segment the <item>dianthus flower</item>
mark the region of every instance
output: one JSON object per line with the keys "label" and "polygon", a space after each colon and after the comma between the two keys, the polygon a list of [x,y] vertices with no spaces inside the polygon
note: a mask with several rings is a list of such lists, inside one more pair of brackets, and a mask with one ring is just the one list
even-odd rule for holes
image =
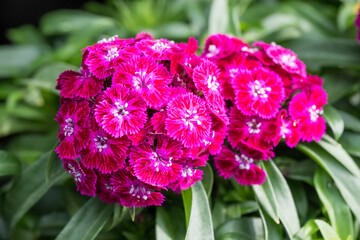
{"label": "dianthus flower", "polygon": [[360,44],[360,7],[359,7],[357,15],[355,21],[355,25],[358,29],[357,38],[357,40]]}

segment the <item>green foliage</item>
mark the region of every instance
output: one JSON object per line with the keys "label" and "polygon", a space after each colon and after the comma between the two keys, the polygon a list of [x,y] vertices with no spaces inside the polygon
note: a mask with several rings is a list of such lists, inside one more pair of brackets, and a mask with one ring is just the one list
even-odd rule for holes
{"label": "green foliage", "polygon": [[[38,28],[27,24],[8,31],[7,35],[12,44],[0,46],[0,239],[9,239],[206,239],[264,239],[271,240],[284,239],[305,240],[322,239],[359,240],[360,204],[360,78],[360,45],[355,41],[354,7],[358,0],[326,1],[274,0],[270,1],[210,0],[108,0],[104,3],[87,2],[83,10],[57,10],[43,16]],[[213,170],[212,161],[205,167],[203,180],[179,195],[166,192],[166,201],[162,207],[129,209],[81,196],[67,173],[62,169],[61,162],[52,149],[56,140],[57,125],[54,119],[59,106],[58,92],[54,89],[58,75],[68,69],[77,70],[81,62],[81,49],[102,38],[117,34],[123,38],[133,37],[139,31],[148,31],[158,38],[167,38],[185,42],[190,35],[202,42],[210,33],[229,33],[249,41],[263,40],[269,42],[275,41],[293,50],[307,65],[307,71],[323,78],[329,104],[324,109],[324,116],[328,124],[327,133],[319,143],[302,143],[295,149],[289,149],[281,141],[275,159],[260,164],[267,172],[267,181],[261,186],[248,187],[239,185],[233,180],[223,180]]]}

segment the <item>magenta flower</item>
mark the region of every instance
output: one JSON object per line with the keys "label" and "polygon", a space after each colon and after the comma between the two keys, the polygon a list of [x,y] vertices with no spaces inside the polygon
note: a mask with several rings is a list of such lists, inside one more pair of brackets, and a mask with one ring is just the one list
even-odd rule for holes
{"label": "magenta flower", "polygon": [[120,169],[124,166],[130,144],[129,139],[125,136],[118,138],[114,138],[109,135],[105,131],[98,127],[93,119],[92,130],[90,136],[90,141],[88,145],[82,153],[83,158],[82,161],[88,168],[95,168],[104,173],[109,173]]}
{"label": "magenta flower", "polygon": [[89,196],[95,197],[95,186],[97,179],[95,172],[91,169],[86,168],[82,163],[77,161],[73,159],[62,159],[64,169],[71,174],[75,182],[77,187],[77,191],[80,191],[81,194]]}
{"label": "magenta flower", "polygon": [[214,34],[216,35],[211,35],[206,41],[204,49],[204,52],[202,56],[212,60],[222,59],[229,56],[233,53],[245,46],[249,46],[247,44],[243,42],[239,39],[227,36],[228,35],[220,34]]}
{"label": "magenta flower", "polygon": [[164,200],[164,196],[159,192],[155,192],[160,190],[160,188],[152,186],[143,182],[139,180],[135,177],[129,172],[125,170],[119,170],[113,174],[112,179],[113,185],[114,183],[116,193],[120,196],[122,205],[126,207],[143,207],[155,205],[156,206],[160,206]]}
{"label": "magenta flower", "polygon": [[301,137],[299,130],[298,124],[290,118],[289,118],[286,110],[282,109],[279,114],[278,116],[278,120],[280,125],[280,131],[277,139],[274,141],[276,146],[278,142],[279,142],[281,138],[285,139],[285,143],[291,148],[295,147],[299,141],[300,141]]}
{"label": "magenta flower", "polygon": [[180,158],[182,154],[181,144],[177,141],[165,136],[160,136],[156,138],[157,142],[156,149],[153,150],[149,143],[144,143],[131,149],[130,158],[129,164],[133,167],[135,176],[140,180],[146,183],[153,185],[161,186],[165,186],[169,183],[175,181],[178,177],[180,173],[181,168],[178,163],[174,163],[174,161]]}
{"label": "magenta flower", "polygon": [[101,200],[106,203],[116,203],[123,204],[122,201],[121,195],[117,192],[115,190],[114,183],[113,185],[112,177],[114,173],[111,174],[107,173],[96,172],[97,174],[96,193],[100,200]]}
{"label": "magenta flower", "polygon": [[215,166],[218,171],[220,176],[222,176],[226,179],[232,177],[241,185],[258,185],[262,184],[265,180],[265,172],[252,162],[260,159],[258,158],[262,156],[258,152],[252,151],[245,148],[240,151],[240,153],[236,154],[228,147],[224,146],[222,150],[218,155],[214,157],[214,162]]}
{"label": "magenta flower", "polygon": [[256,46],[261,46],[265,52],[268,57],[272,59],[272,60],[275,64],[279,64],[283,69],[289,73],[296,74],[300,75],[301,77],[306,78],[306,68],[305,64],[298,59],[296,54],[290,50],[283,47],[274,43],[270,44],[267,44],[262,42],[258,42],[253,44]]}
{"label": "magenta flower", "polygon": [[246,116],[241,113],[236,107],[232,107],[230,114],[230,121],[228,135],[228,140],[232,147],[236,148],[238,144],[243,141],[256,148],[263,150],[268,150],[273,147],[274,140],[279,133],[280,127],[275,119],[263,119],[257,116]]}
{"label": "magenta flower", "polygon": [[95,108],[95,118],[97,122],[107,133],[116,138],[121,137],[126,134],[134,134],[140,131],[140,130],[144,125],[147,120],[146,107],[146,103],[138,93],[121,85],[114,85],[110,88],[109,88],[100,95]]}
{"label": "magenta flower", "polygon": [[91,75],[87,67],[83,66],[78,73],[71,70],[66,71],[61,74],[57,80],[57,85],[56,89],[60,90],[60,96],[67,98],[73,98],[77,97],[84,98],[94,97],[100,93],[104,87],[103,85],[104,81],[98,79],[94,76]]}
{"label": "magenta flower", "polygon": [[255,68],[257,69],[249,70],[245,69],[239,71],[239,72],[232,81],[232,85],[235,91],[235,103],[238,109],[245,115],[256,115],[268,119],[274,117],[278,113],[281,103],[285,98],[285,94],[282,81],[278,75],[264,68]]}
{"label": "magenta flower", "polygon": [[205,103],[205,101],[191,93],[187,93],[176,97],[168,104],[167,111],[166,127],[169,136],[179,141],[186,147],[195,147],[201,145],[204,138],[208,137],[210,133],[211,123],[211,119],[207,110]]}
{"label": "magenta flower", "polygon": [[55,150],[58,154],[60,158],[74,158],[78,157],[80,152],[87,144],[89,140],[89,122],[88,120],[90,112],[89,104],[85,101],[80,102],[72,101],[66,101],[60,108],[55,120],[58,122],[59,126],[58,134],[58,138],[60,142],[59,146]]}
{"label": "magenta flower", "polygon": [[360,44],[360,9],[359,7],[358,11],[355,21],[355,25],[358,29],[357,39]]}
{"label": "magenta flower", "polygon": [[172,80],[171,76],[167,70],[164,66],[156,62],[154,58],[134,57],[125,64],[119,66],[116,70],[113,79],[113,83],[115,84],[119,83],[124,85],[129,88],[133,88],[137,93],[142,96],[149,107],[157,108],[163,106],[167,101],[169,91],[168,84],[170,84]]}
{"label": "magenta flower", "polygon": [[122,40],[115,38],[111,39],[106,39],[95,45],[87,48],[89,54],[85,62],[89,69],[91,73],[95,76],[100,79],[104,79],[112,75],[116,67],[130,59],[134,54],[137,54],[137,50],[134,46],[128,46],[135,41],[132,39],[126,40]]}
{"label": "magenta flower", "polygon": [[170,60],[173,53],[181,50],[176,43],[173,42],[166,39],[145,39],[136,43],[136,46],[144,56],[147,56],[153,58],[157,60]]}
{"label": "magenta flower", "polygon": [[153,127],[156,132],[157,133],[161,134],[165,134],[167,133],[166,128],[165,122],[167,117],[167,111],[163,109],[162,109],[158,112],[154,113],[154,114],[151,119],[151,123]]}
{"label": "magenta flower", "polygon": [[202,91],[208,103],[213,106],[218,107],[224,107],[224,101],[221,93],[222,91],[219,81],[220,75],[220,71],[217,66],[213,63],[207,60],[203,60],[201,64],[194,69],[193,76],[193,80],[198,91]]}
{"label": "magenta flower", "polygon": [[321,87],[315,86],[314,87],[306,91],[296,94],[290,102],[289,105],[289,114],[298,125],[299,123],[299,129],[302,136],[302,141],[310,141],[314,140],[319,141],[325,132],[326,127],[324,118],[320,116],[323,112],[322,108],[327,102],[327,94]]}

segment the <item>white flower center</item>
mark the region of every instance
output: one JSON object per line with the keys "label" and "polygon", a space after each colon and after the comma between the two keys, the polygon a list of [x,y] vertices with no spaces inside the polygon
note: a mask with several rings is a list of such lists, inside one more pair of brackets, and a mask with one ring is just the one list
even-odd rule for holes
{"label": "white flower center", "polygon": [[216,77],[211,75],[209,75],[207,83],[208,84],[208,88],[214,91],[218,91],[219,84]]}
{"label": "white flower center", "polygon": [[155,161],[154,165],[156,172],[159,172],[160,169],[159,168],[160,165],[164,167],[168,167],[172,166],[172,161],[173,157],[170,157],[162,156],[155,152],[152,152],[153,155],[149,157],[151,159]]}
{"label": "white flower center", "polygon": [[246,154],[241,154],[240,157],[237,153],[235,156],[236,163],[237,162],[239,163],[239,167],[240,169],[244,169],[249,170],[250,168],[250,164],[254,161],[253,158],[251,158],[245,155]]}
{"label": "white flower center", "polygon": [[196,171],[196,168],[195,170],[186,165],[181,171],[181,176],[185,178],[189,176],[190,177],[192,177]]}
{"label": "white flower center", "polygon": [[317,109],[316,105],[312,105],[309,109],[310,117],[311,121],[313,121],[313,122],[317,120],[319,116],[319,115],[323,114],[323,110],[321,109]]}
{"label": "white flower center", "polygon": [[114,36],[108,38],[104,38],[98,41],[97,43],[108,43],[116,40],[117,37],[118,39],[118,35],[114,35]]}
{"label": "white flower center", "polygon": [[200,125],[203,123],[199,120],[199,116],[197,114],[197,110],[191,111],[188,109],[186,114],[185,112],[185,118],[182,118],[182,122],[183,121],[185,125],[190,127],[190,131],[192,131],[194,128],[194,123],[198,124],[196,125]]}
{"label": "white flower center", "polygon": [[75,182],[81,182],[82,173],[81,172],[76,170],[76,169],[72,164],[68,163],[68,168],[71,170],[67,171],[73,176]]}
{"label": "white flower center", "polygon": [[128,108],[128,103],[126,103],[123,105],[122,106],[119,102],[115,102],[116,107],[117,108],[112,111],[112,112],[114,116],[120,118],[120,119],[129,114],[129,111],[125,110]]}
{"label": "white flower center", "polygon": [[168,46],[170,45],[166,43],[161,41],[157,41],[151,48],[156,51],[159,52],[160,52],[166,49],[170,49],[172,47]]}
{"label": "white flower center", "polygon": [[99,135],[97,135],[97,137],[93,139],[95,141],[95,145],[99,152],[102,152],[102,150],[107,148],[107,142],[108,138],[107,137],[103,137]]}
{"label": "white flower center", "polygon": [[65,121],[66,123],[64,127],[63,128],[65,138],[67,136],[71,136],[73,134],[74,130],[74,124],[72,120],[73,119],[67,118]]}
{"label": "white flower center", "polygon": [[268,98],[269,94],[271,91],[271,87],[267,87],[262,85],[259,80],[255,80],[254,83],[250,83],[251,90],[254,97],[259,97],[263,99],[264,99]]}
{"label": "white flower center", "polygon": [[256,119],[252,119],[252,120],[246,123],[248,125],[248,129],[249,133],[253,134],[257,134],[260,133],[261,122],[259,123],[256,122]]}
{"label": "white flower center", "polygon": [[137,75],[133,76],[133,85],[137,90],[141,88],[148,87],[146,88],[150,89],[152,85],[152,76],[145,71],[140,70],[140,71],[134,73]]}
{"label": "white flower center", "polygon": [[135,186],[133,185],[135,184],[132,184],[129,192],[132,196],[136,196],[140,201],[141,197],[143,200],[146,200],[150,197],[148,196],[152,193],[149,191],[147,191],[145,187],[139,185]]}
{"label": "white flower center", "polygon": [[117,47],[112,47],[114,48],[110,48],[108,51],[106,56],[105,57],[106,60],[109,61],[113,60],[114,58],[119,57],[119,53]]}
{"label": "white flower center", "polygon": [[219,49],[215,46],[217,45],[211,45],[213,44],[209,45],[208,50],[208,54],[207,52],[206,57],[210,57],[209,58],[214,56],[218,54],[219,53]]}

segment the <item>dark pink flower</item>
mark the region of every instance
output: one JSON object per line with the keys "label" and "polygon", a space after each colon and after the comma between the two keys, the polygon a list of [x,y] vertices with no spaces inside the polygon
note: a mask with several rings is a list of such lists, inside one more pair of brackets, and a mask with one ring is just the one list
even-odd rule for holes
{"label": "dark pink flower", "polygon": [[215,166],[218,171],[220,176],[222,176],[226,179],[233,176],[238,183],[242,185],[247,185],[262,184],[265,180],[265,172],[254,164],[253,162],[258,159],[258,153],[250,151],[246,149],[242,149],[237,155],[226,146],[224,146],[222,150],[218,155],[214,157],[214,162]]}
{"label": "dark pink flower", "polygon": [[208,137],[210,133],[211,123],[211,119],[207,110],[206,106],[205,101],[191,93],[187,93],[176,97],[168,104],[167,111],[166,128],[169,136],[181,142],[186,147],[193,147],[200,146],[204,138]]}
{"label": "dark pink flower", "polygon": [[85,62],[89,69],[91,73],[95,76],[100,79],[104,79],[112,75],[116,67],[130,59],[133,55],[138,54],[137,49],[129,44],[134,42],[134,39],[124,40],[115,39],[117,40],[107,42],[107,39],[105,42],[101,42],[93,46],[87,48],[89,54]]}
{"label": "dark pink flower", "polygon": [[277,139],[275,141],[275,146],[279,142],[281,138],[285,139],[285,143],[291,148],[295,147],[300,140],[301,138],[301,133],[300,135],[298,124],[290,118],[289,118],[286,110],[282,109],[277,117],[280,125],[280,132]]}
{"label": "dark pink flower", "polygon": [[161,134],[165,134],[167,133],[166,128],[165,122],[167,117],[167,111],[163,109],[162,109],[158,112],[154,113],[154,114],[151,119],[151,123],[154,128],[155,132]]}
{"label": "dark pink flower", "polygon": [[94,76],[91,75],[86,66],[85,68],[81,68],[79,73],[71,70],[66,71],[61,74],[57,80],[57,87],[60,91],[60,96],[67,98],[73,98],[77,97],[84,98],[94,97],[99,94],[104,87],[103,85],[104,81],[98,79]]}
{"label": "dark pink flower", "polygon": [[285,94],[282,81],[277,74],[264,68],[257,68],[252,70],[242,69],[239,72],[232,81],[232,85],[235,91],[235,103],[244,115],[259,115],[260,117],[268,119],[274,117],[278,113],[281,103],[285,98]]}
{"label": "dark pink flower", "polygon": [[97,173],[96,193],[100,200],[101,200],[106,203],[119,203],[123,204],[121,196],[118,192],[115,191],[115,188],[113,184],[112,177],[114,173],[111,174],[107,173],[102,173],[97,171]]}
{"label": "dark pink flower", "polygon": [[182,148],[181,144],[177,141],[165,136],[160,136],[156,138],[157,142],[156,149],[152,149],[150,144],[144,143],[131,149],[130,158],[129,164],[133,167],[135,175],[140,180],[152,185],[165,186],[169,183],[175,181],[180,173],[181,167],[173,161],[179,159],[182,155]]}
{"label": "dark pink flower", "polygon": [[72,101],[66,101],[60,108],[55,120],[59,123],[58,138],[60,142],[59,146],[55,150],[59,155],[60,158],[74,158],[78,156],[80,152],[87,144],[89,140],[89,122],[88,120],[90,112],[90,108],[88,102],[84,101],[80,102]]}
{"label": "dark pink flower", "polygon": [[113,137],[118,138],[126,134],[134,134],[140,131],[140,130],[144,125],[147,120],[146,108],[146,104],[142,97],[136,92],[121,85],[114,85],[103,92],[95,107],[95,119],[103,129]]}
{"label": "dark pink flower", "polygon": [[154,58],[134,57],[125,64],[119,66],[116,70],[113,79],[113,83],[116,84],[118,83],[123,84],[127,87],[132,89],[141,95],[149,106],[154,108],[161,107],[167,100],[169,92],[168,84],[172,82],[171,76],[165,67],[156,62]]}
{"label": "dark pink flower", "polygon": [[88,168],[95,168],[104,173],[112,172],[122,168],[124,165],[130,143],[129,139],[125,136],[118,138],[114,138],[97,126],[97,123],[93,119],[92,130],[90,136],[90,141],[88,145],[82,153],[83,158],[82,161]]}
{"label": "dark pink flower", "polygon": [[357,15],[355,21],[355,25],[358,29],[357,39],[360,44],[360,7],[359,7]]}
{"label": "dark pink flower", "polygon": [[274,139],[279,135],[280,127],[275,119],[263,119],[257,116],[246,116],[241,113],[236,107],[232,107],[230,114],[230,121],[228,133],[228,140],[234,148],[243,141],[254,147],[265,151],[273,147]]}
{"label": "dark pink flower", "polygon": [[299,129],[302,136],[302,140],[306,141],[310,141],[314,140],[319,141],[325,132],[326,125],[325,124],[325,120],[320,116],[323,112],[322,108],[327,102],[327,94],[321,87],[315,86],[312,88],[297,94],[292,99],[289,104],[289,113],[293,120],[299,125]]}
{"label": "dark pink flower", "polygon": [[160,188],[152,186],[143,182],[139,180],[135,177],[129,172],[125,170],[119,170],[113,174],[112,181],[115,187],[116,192],[121,198],[121,202],[123,206],[128,207],[143,207],[155,205],[156,206],[160,206],[163,202],[165,198],[160,192],[155,192],[160,190]]}
{"label": "dark pink flower", "polygon": [[258,42],[253,44],[256,46],[261,46],[265,52],[268,57],[271,58],[274,63],[278,64],[285,70],[289,73],[297,74],[305,78],[306,78],[306,68],[305,64],[298,59],[296,54],[292,52],[292,51],[274,43],[270,44],[262,43],[263,42]]}
{"label": "dark pink flower", "polygon": [[95,195],[95,186],[97,179],[95,172],[91,169],[86,168],[83,164],[73,159],[62,159],[64,169],[71,174],[75,182],[77,187],[77,191],[80,191],[81,194],[94,197]]}
{"label": "dark pink flower", "polygon": [[203,60],[201,64],[194,69],[193,76],[193,80],[198,91],[202,91],[208,103],[213,106],[220,107],[224,107],[224,101],[221,93],[222,91],[219,81],[220,75],[220,69],[213,63],[207,60]]}
{"label": "dark pink flower", "polygon": [[137,34],[135,38],[135,41],[139,41],[147,39],[151,40],[154,39],[152,35],[150,33],[146,32],[141,32]]}

